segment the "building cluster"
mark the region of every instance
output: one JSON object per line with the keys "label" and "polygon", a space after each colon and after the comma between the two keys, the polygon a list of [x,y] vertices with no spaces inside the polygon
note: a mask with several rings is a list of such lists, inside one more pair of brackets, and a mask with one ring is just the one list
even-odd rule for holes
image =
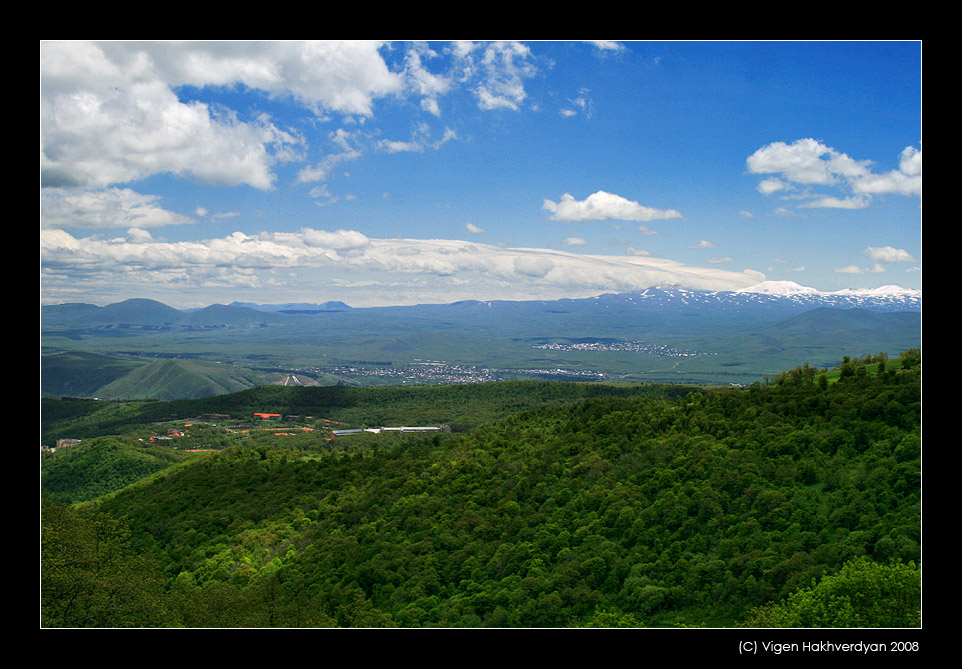
{"label": "building cluster", "polygon": [[449,426],[405,426],[401,427],[361,428],[354,429],[332,430],[332,436],[339,437],[365,433],[371,433],[378,434],[382,432],[417,433],[446,432],[451,431]]}
{"label": "building cluster", "polygon": [[682,350],[659,344],[654,344],[637,341],[602,340],[598,341],[563,343],[548,343],[533,345],[531,347],[536,349],[557,351],[620,352],[635,352],[664,357],[692,357],[714,354],[689,350]]}

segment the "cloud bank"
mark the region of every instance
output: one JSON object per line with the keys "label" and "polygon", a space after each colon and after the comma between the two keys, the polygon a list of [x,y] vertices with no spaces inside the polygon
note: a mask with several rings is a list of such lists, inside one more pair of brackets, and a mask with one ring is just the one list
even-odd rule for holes
{"label": "cloud bank", "polygon": [[542,249],[510,248],[443,239],[374,239],[352,230],[325,231],[305,228],[293,233],[266,232],[253,236],[236,233],[222,238],[172,243],[156,241],[136,229],[114,239],[78,238],[62,230],[50,230],[41,239],[41,264],[50,302],[71,301],[69,295],[96,292],[110,301],[176,287],[181,307],[200,306],[192,302],[202,290],[247,288],[266,297],[273,294],[302,299],[342,299],[359,307],[391,302],[387,285],[426,301],[447,302],[470,297],[485,299],[547,299],[574,295],[587,296],[609,291],[622,292],[670,283],[708,290],[731,290],[752,285],[764,277],[759,273],[688,267],[674,261],[640,256],[597,256]]}

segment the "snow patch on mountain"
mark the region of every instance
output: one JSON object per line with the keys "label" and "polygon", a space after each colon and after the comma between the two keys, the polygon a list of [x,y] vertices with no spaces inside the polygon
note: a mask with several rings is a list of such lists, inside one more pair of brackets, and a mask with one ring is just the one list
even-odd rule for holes
{"label": "snow patch on mountain", "polygon": [[766,281],[734,292],[741,293],[756,293],[785,296],[796,295],[804,295],[874,297],[912,297],[921,298],[921,290],[908,289],[895,285],[886,285],[871,289],[845,289],[837,291],[825,292],[809,287],[804,286],[792,281]]}
{"label": "snow patch on mountain", "polygon": [[759,293],[773,295],[818,294],[816,289],[804,286],[792,281],[765,281],[753,286],[737,290],[736,293]]}

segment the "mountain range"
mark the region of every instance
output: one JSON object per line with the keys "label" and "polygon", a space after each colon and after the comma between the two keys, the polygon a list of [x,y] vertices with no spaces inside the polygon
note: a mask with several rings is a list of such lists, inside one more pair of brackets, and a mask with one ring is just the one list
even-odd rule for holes
{"label": "mountain range", "polygon": [[211,305],[201,309],[180,311],[157,301],[145,299],[132,299],[102,307],[75,303],[44,306],[41,311],[41,326],[75,325],[92,327],[103,326],[202,327],[238,325],[272,322],[271,314],[306,315],[345,312],[417,317],[432,316],[463,317],[478,309],[486,310],[485,319],[497,312],[507,314],[560,314],[615,309],[622,312],[657,313],[664,317],[696,311],[718,315],[726,312],[743,316],[750,315],[760,318],[783,317],[820,307],[888,312],[900,311],[921,312],[921,291],[890,286],[860,291],[822,292],[787,281],[770,281],[736,291],[703,291],[674,286],[665,286],[626,293],[604,294],[591,298],[525,301],[491,301],[469,300],[445,304],[353,308],[343,302],[268,304],[234,302],[229,305]]}
{"label": "mountain range", "polygon": [[921,292],[890,287],[867,291],[821,292],[789,282],[768,282],[740,291],[700,291],[674,285],[580,299],[512,301],[470,300],[444,304],[352,308],[342,302],[214,305],[183,311],[149,299],[133,299],[101,307],[84,303],[41,307],[42,391],[48,394],[172,399],[203,396],[263,383],[336,384],[448,383],[521,378],[550,378],[702,383],[747,383],[805,362],[820,367],[839,364],[844,356],[899,352],[921,346]]}

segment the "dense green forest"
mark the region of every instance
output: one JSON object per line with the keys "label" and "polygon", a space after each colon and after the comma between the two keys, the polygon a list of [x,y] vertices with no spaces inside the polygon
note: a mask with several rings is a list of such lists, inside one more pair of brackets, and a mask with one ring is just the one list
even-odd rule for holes
{"label": "dense green forest", "polygon": [[[45,435],[84,434],[84,444],[43,462],[41,618],[43,626],[330,627],[918,627],[921,623],[921,361],[915,350],[891,362],[881,355],[849,360],[832,372],[802,366],[746,388],[701,388],[645,385],[537,383],[420,388],[262,388],[196,402],[123,404],[62,401],[44,405]],[[183,449],[162,464],[141,441],[155,422],[210,413],[241,415],[256,411],[290,414],[314,431],[230,431],[209,425],[190,438],[217,451],[187,455]],[[363,435],[331,439],[319,428],[324,417],[357,426],[440,422],[462,426],[451,433]],[[114,464],[100,472],[81,456]],[[82,472],[94,473],[101,483],[82,482]]]}

